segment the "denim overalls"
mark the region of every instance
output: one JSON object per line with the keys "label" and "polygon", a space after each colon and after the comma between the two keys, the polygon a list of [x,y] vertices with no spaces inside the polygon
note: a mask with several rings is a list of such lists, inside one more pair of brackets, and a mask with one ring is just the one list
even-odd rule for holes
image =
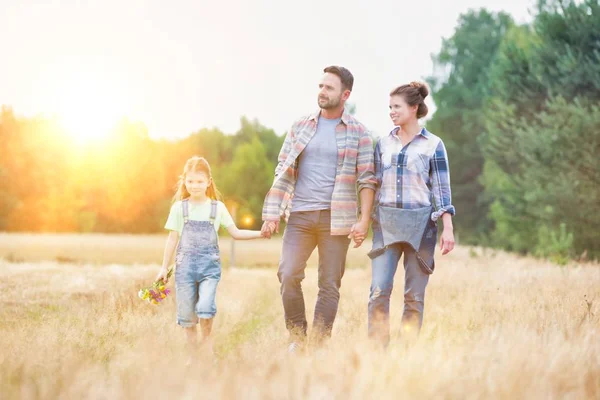
{"label": "denim overalls", "polygon": [[192,327],[198,322],[198,318],[207,319],[213,318],[216,313],[216,305],[215,298],[217,286],[221,276],[221,266],[217,234],[214,227],[217,210],[217,202],[212,200],[211,205],[210,221],[199,221],[189,220],[188,199],[182,201],[184,225],[177,249],[175,278],[177,307],[177,323],[183,327]]}

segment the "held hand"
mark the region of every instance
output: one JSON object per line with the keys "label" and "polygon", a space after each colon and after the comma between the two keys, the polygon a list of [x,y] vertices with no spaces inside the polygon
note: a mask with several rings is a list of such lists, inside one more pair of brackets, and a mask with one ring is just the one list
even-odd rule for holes
{"label": "held hand", "polygon": [[267,238],[271,238],[272,235],[275,231],[275,233],[279,233],[279,221],[264,221],[264,222],[261,229],[261,233],[262,237]]}
{"label": "held hand", "polygon": [[270,221],[269,226],[271,230],[271,233],[276,232],[274,233],[279,233],[279,229],[280,221]]}
{"label": "held hand", "polygon": [[269,221],[264,221],[262,226],[261,229],[261,236],[264,238],[270,239],[271,237],[271,231],[269,228]]}
{"label": "held hand", "polygon": [[361,246],[368,233],[369,225],[369,221],[359,221],[351,227],[351,232],[348,238],[353,239],[355,243],[354,248],[357,248]]}
{"label": "held hand", "polygon": [[444,228],[444,229],[440,238],[440,246],[442,250],[442,255],[446,255],[454,249],[455,242],[453,232],[453,230],[451,229]]}
{"label": "held hand", "polygon": [[259,237],[259,238],[264,239],[271,239],[272,235],[270,230],[267,225],[267,227],[265,229],[261,228],[261,231],[259,231],[260,236]]}

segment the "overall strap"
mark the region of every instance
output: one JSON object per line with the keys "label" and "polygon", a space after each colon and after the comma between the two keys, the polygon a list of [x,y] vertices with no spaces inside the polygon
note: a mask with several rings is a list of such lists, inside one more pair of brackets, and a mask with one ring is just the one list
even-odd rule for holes
{"label": "overall strap", "polygon": [[183,199],[182,202],[183,215],[184,223],[185,225],[187,223],[189,219],[188,206],[188,199]]}
{"label": "overall strap", "polygon": [[210,221],[211,225],[215,225],[214,224],[217,214],[217,207],[218,203],[216,200],[212,200],[211,202],[211,206]]}

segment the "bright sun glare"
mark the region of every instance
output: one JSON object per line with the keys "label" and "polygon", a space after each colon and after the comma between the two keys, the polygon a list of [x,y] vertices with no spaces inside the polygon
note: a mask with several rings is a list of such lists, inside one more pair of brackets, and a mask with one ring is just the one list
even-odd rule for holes
{"label": "bright sun glare", "polygon": [[56,103],[58,116],[63,127],[70,137],[77,143],[84,144],[101,140],[107,137],[120,119],[125,116],[126,112],[124,105],[125,94],[123,88],[117,88],[115,84],[105,77],[92,74],[81,72],[65,78],[57,94]]}

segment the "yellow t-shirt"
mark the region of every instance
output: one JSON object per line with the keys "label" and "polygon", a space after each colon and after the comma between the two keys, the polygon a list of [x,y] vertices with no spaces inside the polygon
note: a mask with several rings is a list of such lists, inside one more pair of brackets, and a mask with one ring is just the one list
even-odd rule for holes
{"label": "yellow t-shirt", "polygon": [[[172,206],[164,229],[176,231],[181,235],[184,224],[182,201],[177,201]],[[188,216],[189,220],[200,221],[210,221],[211,205],[211,201],[209,198],[207,201],[201,204],[195,204],[188,202]],[[214,225],[215,231],[218,231],[220,226],[227,228],[235,223],[223,202],[219,201],[217,203],[217,210]]]}

